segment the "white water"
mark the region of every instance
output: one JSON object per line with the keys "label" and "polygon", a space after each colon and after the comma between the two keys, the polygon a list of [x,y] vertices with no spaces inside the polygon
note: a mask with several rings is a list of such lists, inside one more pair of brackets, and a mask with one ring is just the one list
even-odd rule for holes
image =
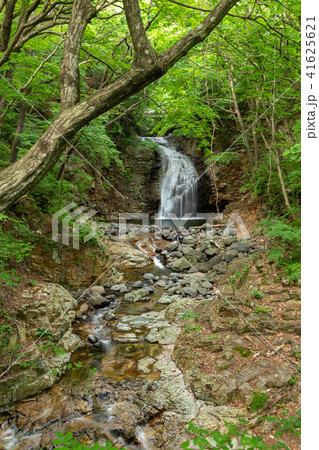
{"label": "white water", "polygon": [[179,218],[190,216],[196,213],[197,201],[197,183],[198,175],[191,159],[187,156],[177,151],[174,145],[170,143],[162,136],[157,138],[148,138],[160,147],[161,153],[163,172],[160,189],[161,201],[159,212],[159,217],[164,218],[171,217],[168,215],[173,214]]}

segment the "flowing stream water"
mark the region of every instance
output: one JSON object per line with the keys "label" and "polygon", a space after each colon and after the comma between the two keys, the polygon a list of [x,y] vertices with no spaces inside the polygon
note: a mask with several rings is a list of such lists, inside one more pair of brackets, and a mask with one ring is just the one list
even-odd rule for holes
{"label": "flowing stream water", "polygon": [[[102,429],[104,435],[112,439],[116,436],[119,444],[125,445],[129,449],[150,450],[149,438],[150,428],[146,422],[143,426],[135,425],[135,444],[129,445],[122,438],[121,426],[114,417],[113,412],[116,404],[137,394],[145,383],[156,381],[159,376],[158,372],[142,373],[137,369],[137,362],[142,358],[157,358],[162,352],[160,344],[145,342],[144,337],[149,331],[143,329],[138,332],[138,342],[129,342],[121,341],[121,333],[117,333],[117,340],[113,339],[112,330],[105,320],[105,315],[112,310],[120,317],[128,314],[137,315],[151,311],[161,311],[165,306],[157,304],[157,300],[164,293],[164,288],[157,287],[147,302],[128,303],[122,302],[123,296],[118,296],[110,306],[91,312],[86,320],[80,320],[74,324],[74,332],[80,336],[87,345],[72,356],[72,362],[80,362],[82,367],[75,371],[70,370],[50,389],[17,404],[4,422],[0,420],[0,449],[6,450],[20,448],[26,449],[51,448],[50,443],[57,430],[66,428],[74,432],[87,429]],[[196,170],[190,158],[177,151],[175,147],[164,138],[149,138],[160,147],[163,169],[160,188],[161,200],[159,215],[164,218],[169,214],[173,214],[180,218],[196,213],[197,195],[197,175]],[[168,275],[168,271],[156,256],[152,256],[154,265],[142,269],[125,271],[125,280],[132,282],[142,279],[144,272],[153,272],[159,276]],[[149,238],[146,248],[142,239],[135,244],[140,250],[149,255],[155,255],[155,243]],[[100,347],[95,349],[88,345],[88,338],[91,333],[99,339]],[[88,376],[88,370],[98,370],[95,376]],[[116,429],[118,434],[113,435]]]}

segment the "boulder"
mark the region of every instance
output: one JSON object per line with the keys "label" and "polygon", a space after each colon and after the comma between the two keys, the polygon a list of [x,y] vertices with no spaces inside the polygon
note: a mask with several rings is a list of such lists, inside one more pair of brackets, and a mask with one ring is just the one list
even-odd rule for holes
{"label": "boulder", "polygon": [[233,243],[229,248],[229,249],[239,251],[237,252],[248,253],[250,252],[250,247],[247,243],[241,242],[235,242],[237,243]]}
{"label": "boulder", "polygon": [[197,241],[197,238],[193,236],[189,235],[183,238],[183,243],[184,245],[188,245],[192,246],[196,245]]}
{"label": "boulder", "polygon": [[212,256],[216,255],[217,251],[217,248],[213,247],[209,247],[211,248],[207,248],[205,251],[205,254],[208,256]]}
{"label": "boulder", "polygon": [[102,307],[106,306],[110,303],[110,299],[103,296],[96,292],[93,292],[90,297],[90,303],[95,307]]}
{"label": "boulder", "polygon": [[105,294],[105,288],[102,286],[93,286],[90,288],[90,292],[95,293],[101,294],[101,295]]}
{"label": "boulder", "polygon": [[142,288],[144,283],[142,283],[144,282],[140,280],[135,282],[134,282],[132,286],[134,288]]}
{"label": "boulder", "polygon": [[118,284],[111,286],[111,288],[109,289],[116,291],[121,291],[126,290],[126,285],[124,284]]}
{"label": "boulder", "polygon": [[178,249],[179,243],[177,241],[173,241],[175,242],[170,243],[165,246],[165,250],[169,251],[170,252]]}
{"label": "boulder", "polygon": [[219,264],[220,263],[222,259],[222,255],[220,254],[219,254],[215,256],[209,260],[209,267],[211,268],[215,265]]}
{"label": "boulder", "polygon": [[143,288],[135,291],[130,292],[126,294],[125,293],[124,300],[127,302],[135,302],[143,300],[148,294],[149,296],[149,290]]}
{"label": "boulder", "polygon": [[238,255],[238,251],[231,249],[232,250],[227,250],[226,255],[226,260],[228,263],[235,259]]}
{"label": "boulder", "polygon": [[156,276],[152,273],[145,273],[143,276],[144,279],[147,280],[155,280],[156,278]]}
{"label": "boulder", "polygon": [[179,258],[173,262],[172,269],[174,271],[182,271],[190,268],[191,266],[191,264],[184,258]]}
{"label": "boulder", "polygon": [[193,297],[196,297],[197,293],[197,290],[194,289],[190,287],[185,287],[182,289],[182,293],[185,295]]}

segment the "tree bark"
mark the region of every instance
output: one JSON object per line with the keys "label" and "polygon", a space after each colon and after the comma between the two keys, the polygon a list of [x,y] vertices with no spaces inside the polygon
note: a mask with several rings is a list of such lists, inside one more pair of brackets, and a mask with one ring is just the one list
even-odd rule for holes
{"label": "tree bark", "polygon": [[12,25],[14,11],[15,5],[17,0],[9,0],[6,5],[5,8],[3,19],[1,27],[0,51],[4,52],[7,49],[10,38],[10,36]]}
{"label": "tree bark", "polygon": [[25,102],[21,102],[19,110],[18,122],[17,124],[16,133],[11,146],[10,162],[12,163],[16,162],[20,143],[20,136],[22,132],[23,134],[25,122],[26,117],[27,105]]}
{"label": "tree bark", "polygon": [[[198,43],[204,40],[221,21],[228,12],[239,0],[221,0],[203,22],[184,36],[170,48],[163,53],[158,55],[151,53],[142,58],[136,57],[131,69],[120,78],[111,84],[99,90],[81,102],[67,108],[67,100],[63,99],[61,113],[49,128],[40,138],[30,151],[15,163],[0,173],[0,212],[6,210],[34,187],[51,169],[57,161],[73,137],[83,126],[144,88],[166,73],[173,65]],[[129,27],[134,27],[134,19],[139,15],[137,9],[137,0],[126,0],[124,4]],[[142,32],[132,34],[133,43],[138,52],[147,50],[145,36]],[[66,41],[64,53],[64,65],[76,70],[75,63],[76,59],[71,53]],[[68,34],[73,35],[75,28],[80,36],[85,31],[75,20],[70,22]],[[89,0],[74,0],[73,11],[77,8],[77,4]],[[64,85],[60,91],[67,96],[69,91]],[[66,77],[61,76],[61,84],[68,83]],[[72,90],[72,101],[76,101],[77,97]],[[75,88],[78,89],[77,85],[75,76]],[[141,25],[141,17],[137,23]]]}

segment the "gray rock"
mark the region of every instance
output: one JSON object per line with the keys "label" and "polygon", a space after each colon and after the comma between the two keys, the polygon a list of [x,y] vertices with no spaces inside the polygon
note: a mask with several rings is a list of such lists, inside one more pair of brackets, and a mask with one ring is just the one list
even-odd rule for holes
{"label": "gray rock", "polygon": [[184,258],[180,258],[176,260],[175,260],[172,266],[172,270],[177,271],[182,271],[187,269],[191,267],[191,264]]}
{"label": "gray rock", "polygon": [[145,289],[149,292],[147,293],[153,293],[155,290],[153,286],[148,285],[144,285],[143,289]]}
{"label": "gray rock", "polygon": [[103,296],[96,292],[93,292],[90,297],[90,304],[91,302],[92,306],[99,307],[105,306],[109,304],[110,303],[110,299]]}
{"label": "gray rock", "polygon": [[230,262],[235,259],[238,255],[238,251],[237,251],[233,249],[229,249],[231,250],[227,250],[226,255],[226,261],[229,262]]}
{"label": "gray rock", "polygon": [[198,292],[194,289],[189,287],[185,287],[182,289],[182,293],[185,295],[191,296],[192,297],[196,297],[197,293]]}
{"label": "gray rock", "polygon": [[236,251],[244,253],[249,253],[250,251],[250,246],[246,243],[242,242],[238,242],[233,244],[229,247],[231,250],[236,250]]}
{"label": "gray rock", "polygon": [[164,239],[168,239],[170,237],[171,233],[170,229],[168,228],[162,228],[161,231],[161,233]]}
{"label": "gray rock", "polygon": [[211,268],[209,262],[199,262],[201,263],[196,263],[196,268],[198,272],[200,272],[207,273],[210,269]]}
{"label": "gray rock", "polygon": [[189,235],[190,236],[185,236],[183,239],[183,244],[187,245],[191,245],[191,246],[196,244],[197,242],[197,238],[193,236]]}
{"label": "gray rock", "polygon": [[144,279],[149,280],[153,280],[157,277],[152,273],[145,273],[143,276]]}
{"label": "gray rock", "polygon": [[177,241],[173,241],[175,242],[170,243],[165,246],[165,250],[167,250],[171,252],[172,251],[176,250],[178,248],[179,244]]}
{"label": "gray rock", "polygon": [[98,339],[95,335],[91,334],[89,335],[88,336],[88,341],[93,344],[94,344],[98,342]]}
{"label": "gray rock", "polygon": [[144,283],[142,283],[144,282],[140,280],[135,282],[134,282],[132,286],[134,288],[142,288]]}
{"label": "gray rock", "polygon": [[130,302],[135,302],[143,300],[148,294],[149,296],[149,290],[144,288],[134,291],[130,292],[126,294],[125,293],[124,299],[125,301]]}
{"label": "gray rock", "polygon": [[206,255],[208,256],[212,256],[216,255],[217,251],[217,248],[211,247],[212,248],[207,248],[205,251]]}
{"label": "gray rock", "polygon": [[224,237],[223,241],[226,246],[229,246],[234,243],[238,241],[237,237],[233,236],[230,236],[225,238]]}
{"label": "gray rock", "polygon": [[122,291],[124,288],[126,291],[126,285],[124,284],[118,284],[111,286],[111,288],[109,289],[116,291]]}
{"label": "gray rock", "polygon": [[161,304],[170,304],[180,299],[181,297],[178,295],[169,295],[166,293],[165,293],[159,298],[158,303]]}
{"label": "gray rock", "polygon": [[113,341],[117,342],[126,343],[137,343],[138,341],[138,339],[135,333],[125,333],[127,334],[119,335],[113,335],[112,337]]}
{"label": "gray rock", "polygon": [[211,268],[215,265],[219,264],[221,262],[222,258],[223,257],[219,254],[220,255],[215,256],[211,259],[210,259],[209,263],[209,267]]}
{"label": "gray rock", "polygon": [[105,294],[105,290],[103,286],[93,286],[90,288],[90,292],[95,292],[102,295]]}
{"label": "gray rock", "polygon": [[155,282],[155,285],[161,287],[165,287],[166,285],[166,281],[164,280],[159,280]]}
{"label": "gray rock", "polygon": [[221,274],[225,274],[226,272],[226,267],[225,263],[222,263],[214,265],[214,270]]}
{"label": "gray rock", "polygon": [[114,320],[116,319],[116,315],[114,311],[110,310],[112,311],[108,311],[104,316],[104,319],[107,320]]}

